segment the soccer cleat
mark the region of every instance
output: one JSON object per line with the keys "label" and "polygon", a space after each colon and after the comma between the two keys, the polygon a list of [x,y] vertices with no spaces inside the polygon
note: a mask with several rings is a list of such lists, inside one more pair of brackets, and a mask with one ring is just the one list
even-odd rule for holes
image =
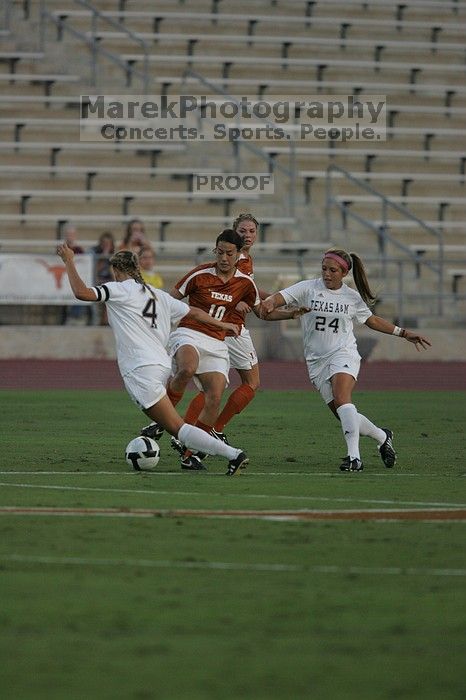
{"label": "soccer cleat", "polygon": [[341,471],[353,472],[357,472],[362,471],[364,467],[363,463],[360,459],[354,458],[356,459],[351,460],[349,456],[343,457],[343,461],[340,466]]}
{"label": "soccer cleat", "polygon": [[340,466],[340,470],[343,471],[349,471],[350,469],[350,458],[351,457],[347,456],[341,459],[343,459],[343,460]]}
{"label": "soccer cleat", "polygon": [[239,473],[239,470],[244,468],[249,463],[249,459],[245,452],[241,451],[236,458],[230,461],[228,466],[228,470],[225,475],[232,476],[236,474]]}
{"label": "soccer cleat", "polygon": [[195,451],[187,448],[183,443],[173,436],[172,435],[171,442],[171,447],[183,457],[188,450],[190,454],[193,454],[199,458],[200,460],[205,459],[208,455],[207,453],[199,451]]}
{"label": "soccer cleat", "polygon": [[159,424],[154,422],[149,425],[141,429],[140,434],[142,436],[150,438],[157,441],[161,438],[164,432],[164,428]]}
{"label": "soccer cleat", "polygon": [[382,428],[386,435],[386,439],[384,443],[378,448],[380,455],[385,467],[390,468],[395,465],[397,456],[392,443],[393,437],[393,433],[390,429]]}
{"label": "soccer cleat", "polygon": [[223,442],[229,446],[229,442],[225,434],[226,433],[216,431],[213,427],[210,432],[211,435],[215,438]]}
{"label": "soccer cleat", "polygon": [[181,468],[185,470],[193,470],[195,471],[206,470],[206,467],[198,457],[194,455],[181,459]]}
{"label": "soccer cleat", "polygon": [[172,435],[170,444],[172,448],[182,456],[185,454],[187,448],[186,447],[183,443],[173,436]]}

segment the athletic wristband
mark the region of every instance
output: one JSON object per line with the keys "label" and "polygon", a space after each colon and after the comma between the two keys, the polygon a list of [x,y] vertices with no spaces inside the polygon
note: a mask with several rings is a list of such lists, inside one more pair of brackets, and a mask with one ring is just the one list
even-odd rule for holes
{"label": "athletic wristband", "polygon": [[401,328],[395,325],[393,330],[392,333],[392,334],[397,336],[404,337],[406,336],[406,332],[404,328]]}

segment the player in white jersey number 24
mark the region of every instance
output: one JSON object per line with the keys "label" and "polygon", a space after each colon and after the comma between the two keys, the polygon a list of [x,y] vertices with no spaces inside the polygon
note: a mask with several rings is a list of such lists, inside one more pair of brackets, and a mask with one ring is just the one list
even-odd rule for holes
{"label": "player in white jersey number 24", "polygon": [[197,427],[185,423],[168,399],[165,386],[171,371],[171,360],[166,349],[171,328],[184,318],[191,317],[199,322],[238,334],[240,329],[235,325],[214,318],[202,310],[193,308],[159,289],[155,290],[142,279],[137,256],[130,251],[120,251],[109,260],[115,281],[94,287],[88,287],[81,278],[76,269],[73,252],[65,243],[58,246],[57,251],[64,263],[72,291],[77,299],[88,302],[102,302],[106,304],[109,322],[115,337],[118,365],[126,388],[132,399],[146,414],[192,450],[225,457],[228,461],[227,476],[237,474],[249,461],[245,452],[216,439]]}
{"label": "player in white jersey number 24", "polygon": [[[353,329],[353,319],[376,331],[401,337],[414,344],[418,351],[431,345],[430,341],[422,335],[399,327],[380,317],[373,315],[369,307],[374,304],[375,298],[370,288],[362,261],[358,255],[338,249],[332,249],[324,253],[321,278],[301,281],[268,297],[261,306],[266,313],[286,304],[294,304],[308,307],[311,311],[301,317],[304,351],[310,380],[340,422],[347,448],[347,455],[340,466],[341,471],[362,471],[363,467],[359,449],[359,435],[368,436],[376,440],[381,458],[386,467],[393,467],[396,461],[392,430],[378,427],[358,411],[352,400],[352,392],[358,376],[361,358],[358,352]],[[351,269],[357,291],[346,285],[342,280]]]}

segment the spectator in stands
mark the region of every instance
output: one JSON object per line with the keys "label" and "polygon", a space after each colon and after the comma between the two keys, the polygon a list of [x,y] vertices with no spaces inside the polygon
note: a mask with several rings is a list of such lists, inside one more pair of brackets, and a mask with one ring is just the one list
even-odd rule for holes
{"label": "spectator in stands", "polygon": [[[63,307],[62,324],[67,325],[80,325],[91,322],[90,310],[87,306],[79,305],[75,305]],[[69,248],[77,255],[85,254],[84,248],[77,243],[77,229],[75,225],[70,223],[65,226],[64,233],[64,240]]]}
{"label": "spectator in stands", "polygon": [[145,282],[156,288],[163,288],[163,280],[160,274],[155,269],[156,256],[152,246],[146,245],[141,248],[139,255],[139,263],[142,277]]}
{"label": "spectator in stands", "polygon": [[143,222],[139,219],[133,219],[128,222],[125,235],[122,241],[118,246],[118,250],[129,250],[139,256],[141,249],[144,245],[148,245],[148,241],[147,241]]}
{"label": "spectator in stands", "polygon": [[[360,456],[359,439],[361,435],[369,436],[377,442],[380,457],[386,467],[392,468],[396,461],[396,454],[393,444],[393,430],[378,427],[358,411],[352,400],[352,393],[358,376],[361,358],[358,352],[353,327],[354,320],[376,331],[401,337],[414,344],[417,350],[426,349],[431,345],[430,341],[418,333],[398,327],[389,321],[374,315],[369,307],[374,305],[375,299],[368,282],[364,266],[358,255],[338,249],[330,249],[324,253],[321,266],[321,278],[301,281],[272,295],[262,302],[262,310],[268,313],[287,304],[294,304],[308,307],[312,310],[301,318],[305,356],[310,380],[341,424],[348,452],[340,466],[340,470],[351,472],[363,471],[363,463]],[[346,285],[342,280],[351,269],[357,291]]]}
{"label": "spectator in stands", "polygon": [[68,246],[72,249],[75,254],[83,254],[84,250],[77,242],[77,229],[75,225],[71,224],[67,224],[64,230],[64,239]]}
{"label": "spectator in stands", "polygon": [[[95,258],[94,267],[94,276],[96,285],[101,285],[114,280],[111,269],[110,260],[115,251],[115,243],[113,234],[109,231],[105,231],[99,237],[97,244],[91,250]],[[94,305],[92,306],[94,325],[107,325],[107,318],[105,305],[100,306]]]}
{"label": "spectator in stands", "polygon": [[111,273],[110,257],[115,253],[115,243],[113,235],[110,231],[104,231],[99,237],[97,244],[91,249],[95,257],[95,280],[97,284],[102,284],[113,280],[112,271]]}

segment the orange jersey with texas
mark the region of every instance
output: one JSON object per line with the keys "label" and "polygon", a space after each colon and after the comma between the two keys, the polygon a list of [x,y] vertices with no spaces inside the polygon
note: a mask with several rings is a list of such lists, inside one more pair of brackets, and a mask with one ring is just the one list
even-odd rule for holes
{"label": "orange jersey with texas", "polygon": [[[236,266],[238,270],[252,279],[254,278],[253,269],[253,260],[251,256],[246,257],[242,252]],[[227,314],[223,320],[240,325],[244,325],[245,319],[244,315],[239,312],[234,308],[227,310]],[[213,268],[215,263],[205,263],[195,268],[196,270]],[[231,335],[229,332],[227,335]]]}
{"label": "orange jersey with texas", "polygon": [[[240,320],[236,321],[231,319],[236,306],[242,300],[252,307],[260,303],[258,290],[251,277],[237,269],[232,277],[226,283],[217,275],[215,266],[211,264],[204,264],[193,269],[174,286],[185,297],[189,297],[189,304],[194,307],[201,308],[215,318],[240,324],[244,323],[244,318],[240,315]],[[218,329],[214,329],[190,319],[182,319],[178,327],[187,327],[215,338],[223,340],[227,332]]]}

